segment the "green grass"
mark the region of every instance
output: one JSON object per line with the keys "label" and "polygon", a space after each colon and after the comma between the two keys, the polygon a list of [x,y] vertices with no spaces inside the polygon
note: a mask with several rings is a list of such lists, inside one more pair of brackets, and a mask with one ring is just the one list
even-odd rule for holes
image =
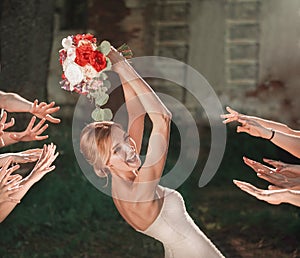
{"label": "green grass", "polygon": [[[84,176],[77,163],[74,154],[69,123],[64,122],[59,131],[53,130],[49,131],[51,138],[46,141],[56,143],[61,154],[55,162],[56,170],[47,175],[31,189],[18,206],[0,226],[0,257],[6,258],[21,257],[124,257],[163,257],[163,249],[161,244],[155,240],[136,232],[126,224],[115,208],[110,197],[97,190]],[[197,166],[186,182],[178,189],[182,194],[185,200],[187,209],[198,225],[213,241],[227,257],[292,257],[299,252],[300,226],[299,209],[290,205],[273,206],[257,200],[241,191],[232,183],[232,178],[248,181],[261,187],[266,187],[266,183],[256,177],[252,171],[242,163],[242,155],[262,161],[262,156],[277,159],[284,156],[288,161],[292,158],[268,142],[245,135],[237,134],[229,127],[226,151],[221,165],[216,175],[208,185],[202,188],[198,188],[198,182],[209,151],[209,132],[204,131],[201,135],[201,152]],[[172,166],[172,155],[178,155],[170,153],[168,166]],[[175,131],[170,140],[176,140],[177,135]],[[16,147],[24,149],[25,145],[20,144]],[[43,145],[36,142],[34,147]]]}

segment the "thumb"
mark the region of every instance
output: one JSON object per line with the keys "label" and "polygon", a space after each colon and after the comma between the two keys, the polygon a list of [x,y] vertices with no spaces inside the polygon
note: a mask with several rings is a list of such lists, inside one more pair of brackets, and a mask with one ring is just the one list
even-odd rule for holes
{"label": "thumb", "polygon": [[248,133],[249,131],[250,130],[242,126],[237,126],[237,133],[244,132]]}

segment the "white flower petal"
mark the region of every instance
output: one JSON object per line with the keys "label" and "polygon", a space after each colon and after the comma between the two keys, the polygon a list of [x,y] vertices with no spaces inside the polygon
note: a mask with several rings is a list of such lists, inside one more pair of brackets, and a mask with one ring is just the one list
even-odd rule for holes
{"label": "white flower petal", "polygon": [[83,79],[84,78],[83,75],[81,68],[77,64],[73,63],[69,63],[66,67],[65,71],[65,75],[68,80],[69,81],[71,86],[73,86],[80,83]]}
{"label": "white flower petal", "polygon": [[63,39],[62,41],[62,45],[65,49],[69,49],[72,45],[72,39],[69,35],[68,37]]}

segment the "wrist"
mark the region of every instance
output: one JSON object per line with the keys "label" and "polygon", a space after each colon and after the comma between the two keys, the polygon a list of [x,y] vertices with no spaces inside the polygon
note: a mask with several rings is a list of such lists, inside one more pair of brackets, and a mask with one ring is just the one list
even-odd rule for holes
{"label": "wrist", "polygon": [[31,103],[29,103],[29,108],[28,112],[32,114],[34,114],[34,103],[29,102]]}
{"label": "wrist", "polygon": [[275,134],[275,130],[274,129],[270,129],[271,134],[269,138],[267,139],[270,141],[274,138]]}

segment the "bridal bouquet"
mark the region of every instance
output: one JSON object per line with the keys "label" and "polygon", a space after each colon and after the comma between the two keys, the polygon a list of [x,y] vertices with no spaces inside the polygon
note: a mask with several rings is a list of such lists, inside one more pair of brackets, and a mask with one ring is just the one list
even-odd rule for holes
{"label": "bridal bouquet", "polygon": [[111,69],[111,62],[107,56],[110,51],[111,47],[110,43],[107,41],[102,41],[98,47],[97,44],[97,39],[91,34],[78,34],[74,36],[69,36],[63,39],[62,42],[63,49],[59,50],[59,59],[63,69],[62,80],[60,83],[63,89],[69,91],[85,95],[95,103],[96,108],[92,113],[92,117],[95,121],[110,120],[112,119],[112,114],[111,110],[107,108],[104,109],[100,107],[107,103],[109,96],[106,91],[111,87],[105,72]]}

